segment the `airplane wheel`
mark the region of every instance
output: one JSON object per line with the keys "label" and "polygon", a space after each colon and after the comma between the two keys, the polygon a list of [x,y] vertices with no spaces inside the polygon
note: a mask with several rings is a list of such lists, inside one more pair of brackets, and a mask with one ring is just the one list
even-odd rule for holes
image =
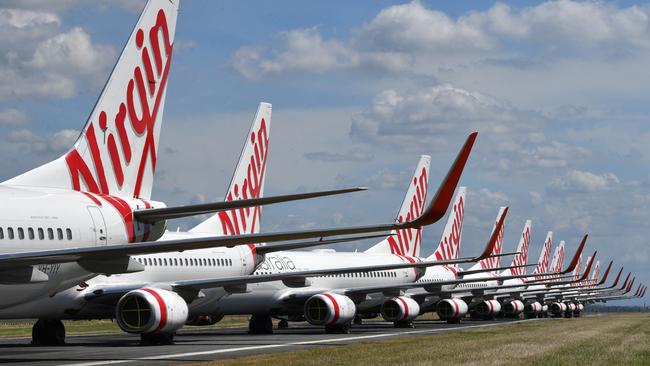
{"label": "airplane wheel", "polygon": [[349,334],[351,325],[349,322],[340,325],[328,326],[325,327],[325,332],[328,334]]}
{"label": "airplane wheel", "polygon": [[398,322],[394,322],[394,328],[414,328],[413,322],[409,321],[396,321]]}
{"label": "airplane wheel", "polygon": [[34,325],[32,329],[32,345],[51,346],[65,345],[65,327],[62,321],[57,319],[39,319]]}
{"label": "airplane wheel", "polygon": [[278,329],[287,329],[289,326],[288,321],[283,319],[278,322]]}
{"label": "airplane wheel", "polygon": [[354,317],[353,322],[354,325],[362,325],[363,321],[362,317],[357,315],[357,316]]}
{"label": "airplane wheel", "polygon": [[249,334],[273,334],[273,326],[272,317],[267,314],[253,314],[249,322]]}
{"label": "airplane wheel", "polygon": [[448,319],[447,322],[449,324],[459,324],[461,323],[461,319],[459,318],[456,318],[452,319]]}
{"label": "airplane wheel", "polygon": [[153,333],[151,334],[141,334],[141,342],[140,340],[141,345],[170,345],[174,343],[174,333]]}

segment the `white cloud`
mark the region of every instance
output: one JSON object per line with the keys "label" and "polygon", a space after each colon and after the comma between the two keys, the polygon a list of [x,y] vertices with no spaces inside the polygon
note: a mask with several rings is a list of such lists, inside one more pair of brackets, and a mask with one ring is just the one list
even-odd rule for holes
{"label": "white cloud", "polygon": [[613,173],[607,173],[600,175],[586,171],[576,170],[571,170],[564,176],[555,180],[552,184],[553,189],[562,191],[585,192],[595,192],[610,189],[614,186],[620,183],[619,178]]}
{"label": "white cloud", "polygon": [[27,115],[23,112],[13,108],[7,108],[9,109],[0,110],[0,125],[21,125],[26,123],[28,119]]}
{"label": "white cloud", "polygon": [[105,76],[115,58],[115,52],[112,47],[93,43],[90,36],[84,29],[76,27],[66,31],[62,29],[60,17],[52,12],[20,9],[0,9],[0,49],[5,49],[4,53],[0,53],[0,100],[35,97],[40,98],[69,98],[77,94],[80,84],[96,83]]}
{"label": "white cloud", "polygon": [[38,155],[46,155],[54,157],[65,152],[72,147],[79,135],[79,131],[66,129],[49,134],[39,134],[27,129],[13,130],[5,136],[7,142],[16,144],[24,151]]}

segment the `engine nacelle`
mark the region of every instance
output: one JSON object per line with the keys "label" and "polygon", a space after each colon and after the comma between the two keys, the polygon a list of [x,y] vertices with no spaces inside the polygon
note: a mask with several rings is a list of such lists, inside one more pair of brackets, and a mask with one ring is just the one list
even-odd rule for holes
{"label": "engine nacelle", "polygon": [[572,312],[576,310],[576,306],[573,302],[569,302],[564,304],[567,306],[567,310],[570,312]]}
{"label": "engine nacelle", "polygon": [[538,314],[543,312],[543,307],[540,303],[536,301],[536,302],[529,303],[524,306],[524,314],[527,316],[534,316]]}
{"label": "engine nacelle", "polygon": [[496,300],[486,300],[481,302],[475,306],[474,310],[479,316],[486,317],[494,316],[498,314],[501,310],[501,304]]}
{"label": "engine nacelle", "polygon": [[[525,307],[522,301],[518,300],[514,300],[506,302],[505,302],[503,306],[503,310],[505,314],[510,316],[514,316],[518,315],[523,312]],[[541,304],[540,307],[541,309]]]}
{"label": "engine nacelle", "polygon": [[461,318],[465,316],[468,311],[468,307],[467,303],[460,299],[454,298],[449,299],[444,299],[439,302],[436,307],[436,312],[440,319],[445,320],[456,320]]}
{"label": "engine nacelle", "polygon": [[553,316],[562,316],[567,309],[567,305],[561,302],[556,302],[549,305],[548,310]]}
{"label": "engine nacelle", "polygon": [[353,319],[356,313],[356,306],[352,300],[346,296],[327,292],[312,296],[305,302],[304,309],[305,318],[311,325],[324,325],[329,326],[345,324]]}
{"label": "engine nacelle", "polygon": [[542,313],[544,313],[548,312],[548,306],[549,305],[545,304],[543,305],[542,306]]}
{"label": "engine nacelle", "polygon": [[381,307],[381,315],[386,321],[393,322],[399,322],[410,321],[414,319],[419,315],[420,309],[419,304],[414,300],[408,297],[399,296],[384,302]]}
{"label": "engine nacelle", "polygon": [[130,333],[142,334],[157,333],[172,333],[181,328],[186,322],[188,318],[188,306],[184,299],[177,294],[171,291],[155,288],[143,288],[128,292],[119,301],[116,308],[116,318],[118,326],[124,331]]}
{"label": "engine nacelle", "polygon": [[582,303],[578,303],[576,309],[577,312],[582,312],[584,309],[584,305]]}

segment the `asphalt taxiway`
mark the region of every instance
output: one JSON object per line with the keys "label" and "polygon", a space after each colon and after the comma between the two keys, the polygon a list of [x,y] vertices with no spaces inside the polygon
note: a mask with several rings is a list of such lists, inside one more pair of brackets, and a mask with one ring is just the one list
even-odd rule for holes
{"label": "asphalt taxiway", "polygon": [[400,337],[428,335],[437,333],[536,321],[538,319],[528,320],[465,321],[460,324],[449,324],[439,321],[418,321],[413,329],[393,329],[390,323],[372,321],[352,328],[350,334],[333,335],[324,333],[323,329],[302,324],[293,325],[287,329],[278,330],[272,335],[249,335],[246,328],[206,329],[195,328],[183,330],[175,337],[175,344],[167,346],[140,346],[138,337],[125,334],[118,334],[87,336],[68,336],[66,346],[52,347],[39,347],[29,345],[29,339],[12,339],[0,340],[0,363],[6,364],[67,365],[87,366],[109,364],[120,364],[157,365],[180,364],[271,353],[296,351],[317,347],[339,346],[355,342],[378,340]]}

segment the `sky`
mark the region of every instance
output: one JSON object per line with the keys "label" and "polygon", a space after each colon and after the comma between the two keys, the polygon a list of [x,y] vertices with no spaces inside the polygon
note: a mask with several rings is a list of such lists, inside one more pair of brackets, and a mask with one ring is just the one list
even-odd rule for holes
{"label": "sky", "polygon": [[[480,133],[461,182],[468,189],[461,255],[472,256],[486,243],[499,206],[510,206],[505,235],[505,250],[514,251],[526,218],[533,222],[530,262],[536,261],[547,231],[554,231],[554,245],[565,239],[569,258],[586,232],[590,234],[587,251],[597,250],[604,266],[613,259],[615,272],[623,265],[645,283],[650,283],[650,229],[647,224],[650,208],[650,4],[637,2],[517,1],[505,3],[489,1],[319,1],[183,0],[180,7],[153,198],[171,205],[222,200],[258,102],[270,102],[274,105],[266,195],[356,186],[368,186],[367,192],[263,208],[262,229],[268,231],[388,222],[394,219],[420,154],[431,154],[431,195],[469,132]],[[142,8],[144,1],[10,0],[0,3],[0,140],[0,178],[6,179],[60,156],[73,144]],[[438,243],[444,221],[425,229],[423,254],[429,255]],[[198,218],[168,223],[171,228],[188,229]],[[337,250],[364,250],[370,243],[339,245]]]}

